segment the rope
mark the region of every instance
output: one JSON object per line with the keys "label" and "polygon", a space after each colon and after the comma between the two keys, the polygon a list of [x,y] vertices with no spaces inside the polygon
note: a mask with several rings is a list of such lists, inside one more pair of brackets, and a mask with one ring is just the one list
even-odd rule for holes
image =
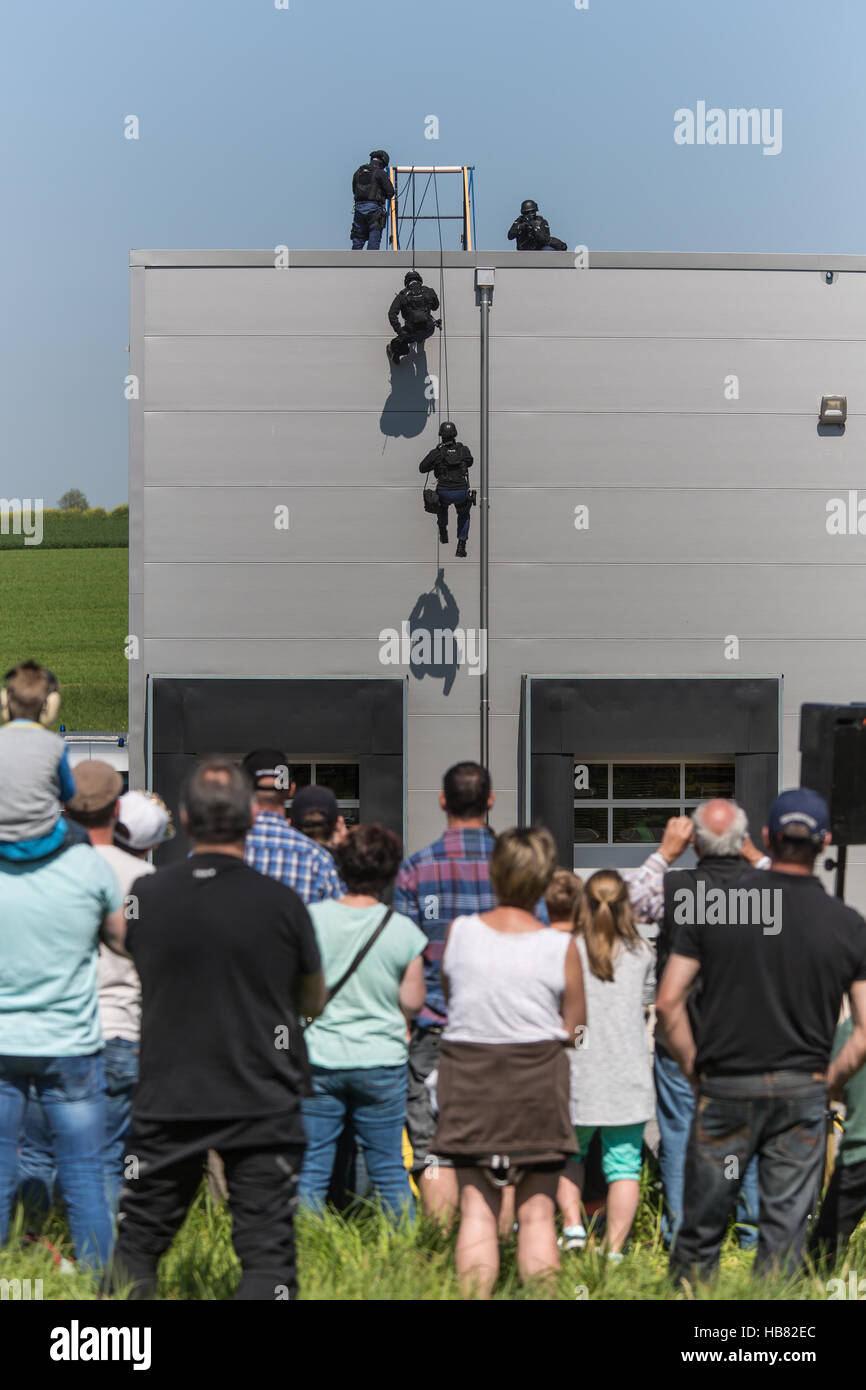
{"label": "rope", "polygon": [[[445,307],[444,254],[438,193],[438,184],[434,171],[433,176],[437,216],[437,227],[439,240],[440,258],[440,312],[442,323],[440,343],[440,380],[439,405],[439,418],[441,424],[441,409],[442,399],[441,382],[444,381],[446,408],[446,419],[450,419],[450,408],[448,378],[447,347],[447,321]],[[444,378],[441,369],[444,357]]]}
{"label": "rope", "polygon": [[[428,178],[420,201],[412,216],[411,233],[411,248],[413,252],[413,269],[415,265],[415,233],[417,221],[420,215],[433,175],[428,173]],[[405,210],[399,217],[397,232],[399,241],[403,221],[408,214]],[[413,166],[407,180],[407,184],[411,179],[413,192],[414,192],[415,171]],[[404,204],[406,198],[404,192]]]}

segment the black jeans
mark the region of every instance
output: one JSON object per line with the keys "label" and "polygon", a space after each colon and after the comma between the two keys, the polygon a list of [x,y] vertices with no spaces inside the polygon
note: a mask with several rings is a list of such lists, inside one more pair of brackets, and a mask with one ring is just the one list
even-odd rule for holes
{"label": "black jeans", "polygon": [[109,1282],[111,1289],[132,1281],[131,1299],[148,1299],[154,1295],[158,1262],[180,1229],[201,1182],[208,1148],[216,1148],[223,1161],[232,1218],[232,1242],[242,1267],[242,1275],[235,1300],[290,1300],[297,1297],[294,1227],[298,1176],[303,1156],[303,1145],[244,1145],[243,1136],[250,1122],[223,1123],[220,1137],[213,1121],[134,1121],[127,1154],[137,1160],[138,1176],[125,1182],[121,1197],[117,1239]]}
{"label": "black jeans", "polygon": [[866,1159],[856,1163],[844,1165],[837,1161],[824,1199],[819,1218],[811,1233],[808,1248],[810,1257],[816,1261],[825,1257],[834,1260],[843,1253],[850,1238],[866,1211]]}
{"label": "black jeans", "polygon": [[710,1277],[717,1266],[720,1246],[737,1198],[740,1180],[753,1155],[758,1153],[759,1207],[756,1270],[772,1266],[791,1272],[801,1264],[808,1221],[817,1204],[824,1169],[827,1098],[825,1082],[803,1073],[779,1072],[748,1076],[702,1079],[687,1147],[683,1220],[671,1256],[670,1268],[673,1278]]}
{"label": "black jeans", "polygon": [[411,1026],[408,1062],[407,1129],[413,1153],[413,1172],[416,1176],[424,1171],[437,1125],[437,1118],[433,1112],[430,1093],[425,1083],[426,1079],[437,1066],[441,1041],[442,1027],[430,1026],[424,1028],[414,1022]]}
{"label": "black jeans", "polygon": [[403,326],[391,342],[390,347],[393,358],[398,361],[409,352],[412,343],[423,344],[435,331],[435,324],[431,317],[428,324],[416,327]]}

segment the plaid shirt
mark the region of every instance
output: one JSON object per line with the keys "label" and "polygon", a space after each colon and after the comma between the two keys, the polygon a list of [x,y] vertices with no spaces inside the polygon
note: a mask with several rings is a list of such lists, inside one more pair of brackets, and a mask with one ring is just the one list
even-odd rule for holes
{"label": "plaid shirt", "polygon": [[[447,928],[455,917],[488,911],[497,904],[489,882],[488,861],[493,849],[494,835],[485,827],[450,827],[438,840],[406,859],[399,872],[393,897],[394,908],[412,919],[429,938],[424,955],[426,1002],[416,1021],[422,1026],[443,1025],[447,1022],[447,1006],[442,989],[441,966]],[[549,920],[542,901],[534,914],[547,925]]]}
{"label": "plaid shirt", "polygon": [[292,828],[278,812],[265,811],[258,815],[246,839],[245,862],[256,870],[279,881],[295,890],[305,903],[309,903],[342,896],[342,889],[334,862],[330,854],[314,841]]}

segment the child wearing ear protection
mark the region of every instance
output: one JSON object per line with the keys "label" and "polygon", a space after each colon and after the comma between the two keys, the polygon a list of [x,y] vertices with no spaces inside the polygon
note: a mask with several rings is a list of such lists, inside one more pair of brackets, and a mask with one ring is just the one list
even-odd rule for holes
{"label": "child wearing ear protection", "polygon": [[75,796],[75,786],[67,759],[67,747],[63,739],[46,727],[56,720],[60,707],[60,696],[55,675],[34,661],[25,661],[5,675],[5,687],[0,692],[0,713],[5,722],[0,729],[0,860],[35,861],[55,852],[65,843],[69,827],[62,813],[62,804]]}

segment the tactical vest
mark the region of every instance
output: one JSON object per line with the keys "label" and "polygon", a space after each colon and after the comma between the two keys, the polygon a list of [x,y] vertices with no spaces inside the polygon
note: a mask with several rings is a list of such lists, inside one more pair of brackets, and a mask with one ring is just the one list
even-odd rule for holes
{"label": "tactical vest", "polygon": [[424,326],[429,322],[430,314],[427,288],[413,281],[401,294],[401,306],[405,322],[408,327],[416,328]]}
{"label": "tactical vest", "polygon": [[468,468],[463,457],[463,446],[456,442],[439,446],[439,452],[440,460],[436,470],[437,481],[451,487],[465,485],[468,480]]}

